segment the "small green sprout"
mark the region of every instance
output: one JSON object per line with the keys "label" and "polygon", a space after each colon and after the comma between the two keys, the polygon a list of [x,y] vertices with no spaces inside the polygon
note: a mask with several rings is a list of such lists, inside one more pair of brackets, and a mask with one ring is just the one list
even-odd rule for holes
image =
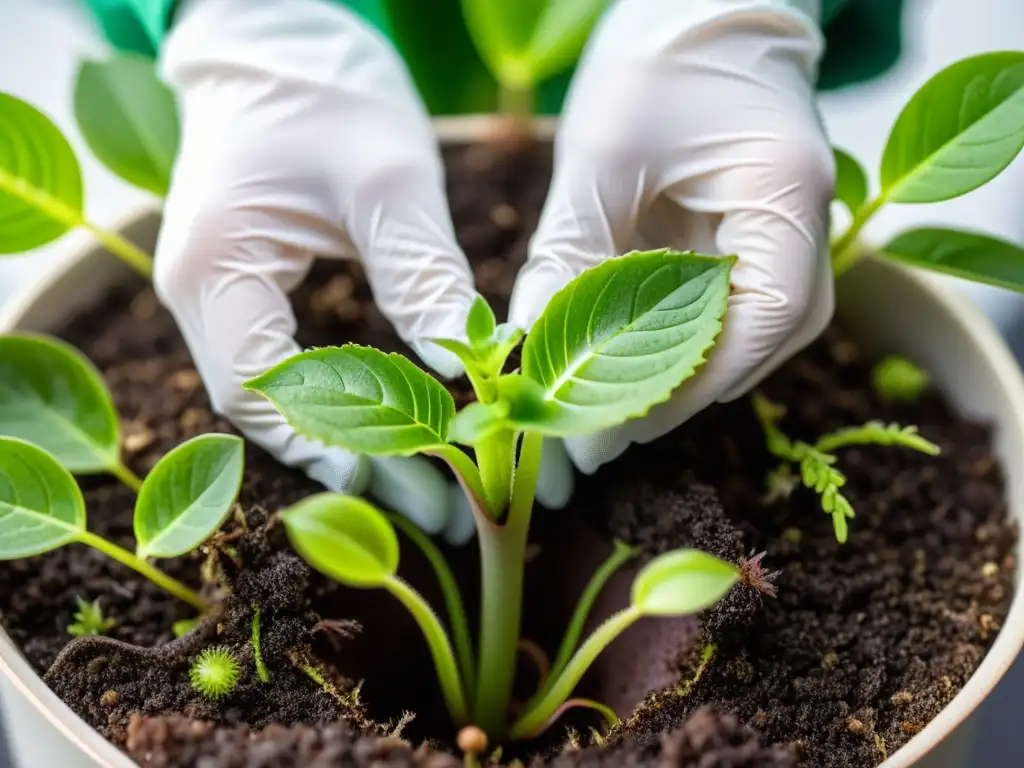
{"label": "small green sprout", "polygon": [[68,634],[75,637],[82,636],[103,635],[117,624],[113,618],[103,616],[99,598],[89,602],[80,597],[76,598],[78,609],[74,615],[75,622],[67,627]]}
{"label": "small green sprout", "polygon": [[929,375],[921,368],[904,356],[891,355],[884,358],[873,367],[871,374],[871,382],[876,393],[883,401],[891,403],[915,403],[930,383]]}
{"label": "small green sprout", "polygon": [[254,661],[256,668],[258,677],[262,683],[266,683],[270,681],[270,675],[263,659],[261,647],[261,611],[259,603],[253,603],[253,615],[251,621],[251,640],[253,651]]}
{"label": "small green sprout", "polygon": [[201,620],[201,617],[195,617],[193,618],[180,620],[173,623],[172,628],[173,635],[177,638],[181,638],[190,632],[198,626]]}
{"label": "small green sprout", "polygon": [[231,651],[223,647],[216,647],[203,650],[190,667],[189,676],[193,689],[209,700],[217,700],[231,693],[239,681],[241,669],[240,664]]}
{"label": "small green sprout", "polygon": [[861,426],[841,429],[823,436],[813,445],[799,441],[793,441],[779,429],[778,424],[785,415],[785,408],[769,400],[762,393],[756,392],[752,395],[754,411],[764,431],[768,450],[783,462],[768,477],[768,494],[765,501],[788,496],[796,484],[789,465],[798,466],[802,484],[820,495],[823,510],[831,515],[837,540],[844,544],[848,536],[848,520],[855,516],[852,506],[840,490],[847,482],[846,476],[834,466],[838,459],[834,452],[844,447],[874,445],[906,447],[932,456],[940,454],[939,447],[917,434],[917,428],[873,421]]}
{"label": "small green sprout", "polygon": [[[429,647],[446,704],[456,727],[477,726],[492,744],[534,737],[569,707],[589,707],[609,719],[606,706],[572,696],[575,686],[600,652],[639,617],[696,613],[719,601],[739,578],[738,568],[704,553],[688,550],[666,553],[646,566],[635,579],[632,603],[582,640],[587,616],[609,576],[636,553],[620,542],[582,595],[548,675],[515,720],[508,715],[519,653],[523,579],[527,542],[544,439],[588,434],[643,415],[697,371],[721,330],[734,258],[702,256],[665,249],[613,258],[579,276],[553,298],[523,344],[519,371],[503,374],[506,360],[524,336],[520,329],[497,323],[493,311],[481,297],[468,312],[464,340],[432,339],[463,361],[477,400],[457,414],[451,394],[435,379],[402,356],[352,344],[301,353],[245,385],[270,400],[301,435],[363,454],[425,454],[446,460],[465,490],[477,529],[481,555],[481,613],[475,647],[456,582],[439,551],[427,537],[400,518],[385,515],[363,499],[328,493],[312,496],[280,514],[294,548],[310,565],[345,585],[388,590],[415,618]],[[441,585],[448,619],[447,627],[420,594],[398,576],[399,550],[396,526],[423,550]],[[476,461],[459,446],[472,446]]]}

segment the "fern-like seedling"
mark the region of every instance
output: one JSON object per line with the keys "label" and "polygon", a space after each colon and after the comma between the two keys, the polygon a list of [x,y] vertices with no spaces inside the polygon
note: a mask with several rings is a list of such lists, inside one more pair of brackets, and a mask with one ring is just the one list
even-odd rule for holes
{"label": "fern-like seedling", "polygon": [[841,491],[848,479],[835,465],[839,459],[834,453],[844,447],[873,445],[906,447],[930,455],[939,455],[939,447],[919,435],[916,427],[872,421],[860,426],[840,429],[822,436],[813,444],[792,440],[782,432],[778,425],[785,414],[784,408],[756,392],[752,396],[755,413],[764,431],[768,451],[783,462],[768,477],[767,502],[788,497],[797,483],[790,466],[794,465],[799,468],[799,482],[820,496],[822,509],[831,516],[837,541],[845,543],[848,536],[848,520],[856,516],[853,507]]}
{"label": "fern-like seedling", "polygon": [[100,635],[104,634],[116,625],[116,621],[109,617],[104,617],[99,599],[89,602],[80,597],[76,597],[78,609],[74,615],[75,622],[67,627],[68,634],[75,637]]}
{"label": "fern-like seedling", "polygon": [[241,669],[239,662],[226,647],[206,648],[194,661],[188,674],[193,688],[204,697],[211,700],[217,700],[229,694],[238,683]]}

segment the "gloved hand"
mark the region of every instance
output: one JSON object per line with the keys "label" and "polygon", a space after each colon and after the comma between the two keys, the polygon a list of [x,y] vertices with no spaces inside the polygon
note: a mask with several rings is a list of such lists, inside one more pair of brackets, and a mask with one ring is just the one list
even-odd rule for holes
{"label": "gloved hand", "polygon": [[182,119],[181,145],[156,255],[156,290],[177,321],[217,411],[283,463],[300,468],[332,490],[369,493],[434,533],[446,527],[450,539],[469,538],[468,517],[451,515],[451,491],[444,477],[423,458],[366,459],[298,437],[266,400],[243,391],[241,384],[301,350],[293,339],[297,324],[286,295],[304,279],[315,256],[361,259],[378,306],[404,340],[437,372],[451,377],[462,371],[455,357],[422,339],[426,336],[462,336],[467,309],[476,296],[471,271],[455,240],[444,191],[443,168],[431,125],[401,61],[387,41],[345,8],[318,0],[276,0],[271,4],[240,0],[184,0],[161,56],[162,74],[177,93]]}
{"label": "gloved hand", "polygon": [[[823,40],[816,23],[820,0],[618,0],[606,14],[589,43],[570,90],[556,142],[554,179],[528,259],[517,280],[510,313],[512,322],[529,327],[553,294],[583,271],[607,257],[636,248],[670,247],[738,256],[724,329],[706,365],[667,402],[655,407],[647,417],[599,434],[565,441],[570,458],[586,474],[620,455],[631,443],[648,442],[670,431],[710,404],[737,399],[826,328],[833,311],[833,281],[828,256],[828,210],[835,178],[832,154],[814,105],[814,82]],[[557,506],[571,493],[571,471],[556,445],[549,443],[543,464],[546,503]]]}

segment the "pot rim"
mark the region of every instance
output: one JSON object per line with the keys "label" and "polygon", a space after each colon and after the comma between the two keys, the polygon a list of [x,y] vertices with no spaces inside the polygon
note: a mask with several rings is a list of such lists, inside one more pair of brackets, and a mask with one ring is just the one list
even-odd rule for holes
{"label": "pot rim", "polygon": [[[1020,587],[1019,564],[1010,609],[993,645],[961,690],[920,732],[880,764],[879,768],[908,768],[952,734],[986,698],[1004,676],[1024,645],[1024,598]],[[967,299],[925,274],[886,262],[885,267],[906,274],[944,314],[984,354],[1013,407],[1001,425],[1024,436],[1024,375],[1003,339],[985,315]],[[38,676],[4,630],[0,626],[0,672],[59,732],[102,768],[136,768],[136,763],[77,715]],[[68,270],[94,255],[98,244],[94,240],[85,246],[70,250],[56,259],[50,270],[18,291],[0,310],[0,334],[15,330],[24,315],[50,293]],[[441,145],[477,140],[495,129],[498,119],[492,115],[471,115],[434,120],[435,129]],[[117,232],[160,211],[158,205],[142,205],[118,221]],[[534,123],[537,135],[544,140],[555,136],[556,118],[537,118]],[[1013,491],[1008,487],[1007,498]]]}

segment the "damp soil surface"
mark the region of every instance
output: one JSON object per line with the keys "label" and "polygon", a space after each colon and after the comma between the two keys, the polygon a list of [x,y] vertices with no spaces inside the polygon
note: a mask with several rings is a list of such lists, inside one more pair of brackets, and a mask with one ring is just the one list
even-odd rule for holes
{"label": "damp soil surface", "polygon": [[[582,692],[612,704],[626,719],[596,744],[587,717],[566,718],[535,750],[513,754],[537,766],[859,767],[876,765],[921,730],[964,685],[994,640],[1010,603],[1016,530],[1008,523],[1003,481],[986,425],[962,421],[935,392],[910,407],[883,404],[870,392],[870,359],[836,326],[764,384],[764,393],[789,407],[783,426],[792,437],[810,440],[827,431],[876,419],[914,424],[943,450],[939,458],[887,447],[848,448],[839,459],[856,514],[847,544],[838,543],[813,494],[797,489],[788,500],[765,502],[765,478],[773,466],[748,400],[714,406],[660,441],[637,447],[594,477],[581,477],[569,509],[535,513],[533,558],[528,567],[524,634],[551,650],[583,583],[616,536],[642,548],[644,559],[676,546],[696,546],[745,565],[749,580],[698,622],[651,619],[618,640],[582,684]],[[415,624],[384,594],[343,589],[312,573],[290,550],[273,513],[319,489],[251,445],[238,511],[202,553],[165,563],[170,573],[204,590],[220,607],[193,631],[176,640],[171,625],[191,616],[186,606],[100,554],[77,545],[24,561],[0,564],[0,621],[34,666],[74,710],[144,766],[458,766],[429,659]],[[213,412],[179,334],[149,288],[129,285],[70,323],[61,333],[99,365],[113,392],[124,426],[124,450],[129,464],[141,474],[179,442],[200,433],[234,430]],[[551,159],[546,147],[523,153],[478,146],[448,150],[449,197],[459,240],[473,264],[478,285],[501,317],[546,191]],[[356,342],[407,352],[375,308],[358,266],[321,262],[294,296],[302,346]],[[105,477],[83,478],[91,529],[131,548],[133,495]],[[203,699],[188,684],[188,666],[201,649],[224,645],[241,662],[241,682],[232,694],[214,703]],[[106,636],[72,639],[66,634],[78,597],[97,599],[117,624]],[[473,605],[475,554],[471,546],[447,551]],[[403,546],[403,573],[440,605],[418,554]],[[627,572],[607,588],[602,611],[621,606],[630,576]],[[251,623],[257,605],[266,683],[256,674]],[[523,694],[536,683],[523,663]]]}

